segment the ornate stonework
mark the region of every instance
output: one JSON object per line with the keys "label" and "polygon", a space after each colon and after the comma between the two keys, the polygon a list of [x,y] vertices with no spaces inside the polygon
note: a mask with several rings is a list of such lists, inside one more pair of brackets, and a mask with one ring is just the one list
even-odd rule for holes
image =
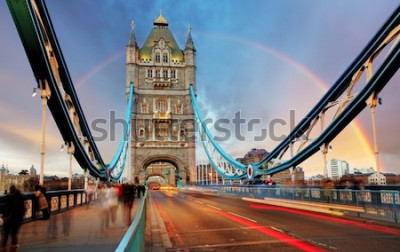
{"label": "ornate stonework", "polygon": [[[162,176],[169,185],[175,185],[175,175],[181,178],[180,183],[184,185],[188,182],[195,182],[195,160],[194,117],[189,90],[191,83],[196,91],[195,74],[196,70],[195,59],[195,50],[191,35],[189,31],[184,50],[180,50],[172,34],[169,30],[167,20],[160,15],[155,21],[154,25],[147,39],[141,48],[137,46],[133,25],[127,48],[127,61],[126,65],[127,73],[126,90],[129,91],[129,86],[132,81],[135,87],[135,102],[132,109],[131,162],[131,179],[138,177],[141,184],[150,176]],[[164,163],[163,169],[155,167],[157,163]]]}

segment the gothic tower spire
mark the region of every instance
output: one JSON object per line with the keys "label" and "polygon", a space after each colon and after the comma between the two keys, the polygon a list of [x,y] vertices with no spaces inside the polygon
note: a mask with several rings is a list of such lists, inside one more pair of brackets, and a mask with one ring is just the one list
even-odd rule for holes
{"label": "gothic tower spire", "polygon": [[137,44],[135,35],[134,31],[135,25],[133,20],[131,23],[131,30],[130,37],[128,43],[126,47],[126,68],[127,72],[126,77],[126,96],[128,100],[129,95],[129,91],[130,83],[132,82],[137,85],[138,79],[138,59],[139,49]]}
{"label": "gothic tower spire", "polygon": [[127,47],[128,46],[135,47],[138,47],[137,44],[135,35],[134,30],[135,24],[133,20],[131,23],[131,32],[130,37],[128,43]]}
{"label": "gothic tower spire", "polygon": [[195,52],[195,49],[191,34],[191,27],[189,23],[188,28],[188,35],[185,45],[185,50],[188,49],[194,50]]}

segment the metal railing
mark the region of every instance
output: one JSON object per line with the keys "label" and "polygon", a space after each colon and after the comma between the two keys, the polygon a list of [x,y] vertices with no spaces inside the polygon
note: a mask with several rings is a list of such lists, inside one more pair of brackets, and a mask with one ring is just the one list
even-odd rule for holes
{"label": "metal railing", "polygon": [[145,194],[142,201],[141,201],[138,209],[134,219],[127,231],[123,237],[115,251],[116,252],[123,252],[130,251],[128,252],[144,251],[145,245],[145,240],[144,238],[145,234],[146,212],[145,206],[146,206],[148,192],[148,188],[146,188]]}
{"label": "metal railing", "polygon": [[390,190],[363,190],[341,189],[306,188],[292,188],[276,186],[259,186],[219,185],[210,185],[208,186],[199,186],[193,187],[219,196],[242,197],[246,197],[258,199],[273,198],[282,199],[323,203],[330,204],[337,204],[361,207],[365,210],[362,212],[357,212],[357,216],[392,222],[399,223],[400,211],[400,191]]}
{"label": "metal railing", "polygon": [[[49,204],[49,209],[51,214],[63,212],[69,210],[73,208],[87,204],[87,195],[85,190],[81,189],[75,190],[50,191],[46,192],[46,197]],[[41,213],[37,213],[38,209],[36,204],[37,200],[34,193],[28,193],[24,195],[26,199],[25,202],[26,210],[24,218],[25,222],[31,221],[37,218],[39,218]],[[0,195],[0,204],[6,195]],[[0,219],[0,226],[3,222],[2,216]]]}

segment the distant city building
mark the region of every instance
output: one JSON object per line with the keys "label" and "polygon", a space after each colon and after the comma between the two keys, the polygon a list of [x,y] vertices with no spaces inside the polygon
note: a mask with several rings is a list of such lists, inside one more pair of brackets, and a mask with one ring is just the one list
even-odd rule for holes
{"label": "distant city building", "polygon": [[[368,176],[368,184],[378,184],[378,178],[377,173],[373,173]],[[385,175],[381,173],[380,176],[381,183],[379,184],[384,185],[388,184],[386,182],[386,177]]]}
{"label": "distant city building", "polygon": [[[297,168],[293,169],[293,173],[292,175],[289,169],[288,169],[284,171],[277,173],[273,175],[272,179],[275,183],[279,184],[291,182],[297,183],[299,181],[304,181],[304,172],[302,168],[300,167],[295,167]],[[259,162],[270,153],[263,149],[252,148],[250,151],[245,154],[243,158],[237,158],[236,160],[245,165],[247,165],[251,163],[257,163]],[[261,180],[267,180],[268,176],[267,175],[263,175],[262,177],[261,175]]]}
{"label": "distant city building", "polygon": [[354,174],[359,173],[359,174],[362,173],[360,174],[374,173],[375,171],[375,169],[371,167],[367,168],[354,168],[353,171]]}
{"label": "distant city building", "polygon": [[328,178],[334,179],[338,179],[342,177],[344,175],[349,173],[349,164],[345,161],[344,160],[332,159],[327,164],[327,165]]}
{"label": "distant city building", "polygon": [[383,174],[386,178],[386,183],[389,184],[400,184],[400,175],[398,175],[391,173],[380,173]]}
{"label": "distant city building", "polygon": [[256,163],[260,162],[263,158],[269,154],[265,149],[261,149],[253,148],[248,153],[247,152],[243,158],[237,158],[236,160],[245,165],[247,165],[251,163]]}
{"label": "distant city building", "polygon": [[299,167],[295,167],[297,168],[293,169],[293,179],[291,174],[290,169],[285,170],[275,174],[272,177],[273,181],[277,184],[281,184],[290,183],[292,182],[296,184],[301,181],[304,181],[305,177],[304,178],[304,173],[303,168]]}
{"label": "distant city building", "polygon": [[18,188],[22,190],[23,188],[24,181],[25,181],[32,177],[36,177],[36,170],[33,165],[31,167],[28,174],[18,174],[16,175],[10,174],[8,169],[3,164],[0,170],[0,193],[3,194],[7,192],[12,184],[16,185]]}

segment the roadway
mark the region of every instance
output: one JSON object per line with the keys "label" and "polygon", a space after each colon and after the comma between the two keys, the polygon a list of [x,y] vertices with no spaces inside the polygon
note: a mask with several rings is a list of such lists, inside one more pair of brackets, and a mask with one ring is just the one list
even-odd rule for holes
{"label": "roadway", "polygon": [[400,245],[400,227],[396,226],[358,219],[352,219],[286,208],[260,204],[256,204],[239,199],[207,195],[184,191],[153,191],[149,194],[151,203],[155,205],[164,223],[172,246],[167,246],[167,251],[399,251]]}

